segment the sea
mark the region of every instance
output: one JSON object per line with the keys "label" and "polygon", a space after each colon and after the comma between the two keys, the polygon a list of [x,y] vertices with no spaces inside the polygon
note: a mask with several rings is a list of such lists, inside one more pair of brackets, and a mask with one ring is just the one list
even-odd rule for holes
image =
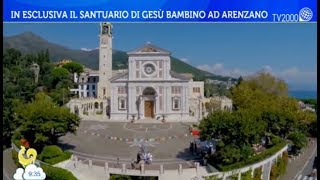
{"label": "sea", "polygon": [[302,91],[297,90],[293,91],[289,91],[289,96],[294,97],[298,99],[317,99],[317,91]]}

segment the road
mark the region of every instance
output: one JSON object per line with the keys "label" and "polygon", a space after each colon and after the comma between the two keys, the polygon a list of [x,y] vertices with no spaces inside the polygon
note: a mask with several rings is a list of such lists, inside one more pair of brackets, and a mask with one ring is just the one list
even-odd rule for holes
{"label": "road", "polygon": [[301,174],[302,176],[306,176],[310,175],[314,167],[315,159],[317,153],[314,153],[312,156],[311,160],[309,161],[307,165],[304,169]]}
{"label": "road", "polygon": [[[309,160],[299,176],[298,175],[297,180],[301,180],[306,179],[314,180],[317,178],[313,177],[315,178],[310,178],[310,176],[313,170],[316,166],[315,162],[316,162],[315,160],[317,155],[317,151],[316,152],[315,150],[311,156],[310,160]],[[319,161],[318,158],[317,161]]]}

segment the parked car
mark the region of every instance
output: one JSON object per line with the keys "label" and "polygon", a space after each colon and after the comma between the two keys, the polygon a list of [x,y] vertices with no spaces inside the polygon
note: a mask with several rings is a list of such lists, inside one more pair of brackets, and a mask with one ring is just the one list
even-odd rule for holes
{"label": "parked car", "polygon": [[196,140],[195,143],[196,145],[197,153],[202,155],[203,157],[205,154],[212,155],[215,153],[216,149],[216,141],[214,140],[208,140],[204,141]]}

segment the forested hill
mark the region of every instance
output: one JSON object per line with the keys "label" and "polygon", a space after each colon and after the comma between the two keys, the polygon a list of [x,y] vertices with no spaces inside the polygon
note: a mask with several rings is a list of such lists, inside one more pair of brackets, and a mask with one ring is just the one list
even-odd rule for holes
{"label": "forested hill", "polygon": [[[58,61],[62,59],[71,59],[84,65],[87,67],[94,69],[98,69],[98,64],[99,52],[97,49],[89,51],[80,50],[72,49],[50,42],[39,36],[31,32],[26,32],[21,34],[13,36],[8,37],[4,37],[3,46],[3,50],[7,49],[12,48],[16,49],[20,51],[24,54],[34,53],[38,53],[39,51],[49,49],[50,58],[53,62]],[[181,73],[192,73],[195,77],[195,79],[212,79],[226,81],[231,77],[222,76],[213,74],[196,68],[172,56],[171,60],[171,64],[172,70]],[[126,52],[121,51],[117,50],[113,50],[113,69],[127,69],[127,61],[128,57]]]}

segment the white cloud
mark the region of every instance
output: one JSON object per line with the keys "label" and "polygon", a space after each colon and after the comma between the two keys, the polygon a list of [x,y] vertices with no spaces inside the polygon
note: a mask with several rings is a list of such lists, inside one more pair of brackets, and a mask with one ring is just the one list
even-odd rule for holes
{"label": "white cloud", "polygon": [[272,69],[271,66],[267,65],[265,65],[264,67],[263,65],[263,69],[262,67],[263,71],[265,71],[271,73],[272,73]]}
{"label": "white cloud", "polygon": [[317,80],[317,72],[315,71],[305,71],[298,69],[300,68],[295,67],[291,67],[291,68],[286,69],[278,74],[279,77],[285,80],[289,83],[309,84],[312,83],[316,84]]}
{"label": "white cloud", "polygon": [[91,48],[81,48],[82,51],[91,51],[97,49],[99,48],[89,49]]}
{"label": "white cloud", "polygon": [[211,72],[210,67],[209,65],[205,64],[203,65],[196,66],[198,67],[196,68],[206,71]]}
{"label": "white cloud", "polygon": [[37,167],[33,164],[28,165],[25,169],[25,172],[23,176],[24,179],[27,180],[43,180],[46,178],[46,174],[43,171],[41,167]]}
{"label": "white cloud", "polygon": [[187,58],[181,58],[180,60],[186,63],[189,61]]}
{"label": "white cloud", "polygon": [[205,64],[197,66],[199,69],[213,73],[219,75],[229,76],[237,78],[240,76],[246,76],[251,75],[259,71],[269,72],[270,73],[276,76],[281,79],[285,80],[287,83],[294,84],[301,84],[301,85],[305,84],[307,85],[316,84],[317,80],[317,72],[315,71],[308,71],[302,70],[296,67],[291,67],[281,70],[276,71],[276,70],[269,65],[266,65],[253,71],[244,69],[234,68],[227,68],[221,63],[217,63],[212,65]]}
{"label": "white cloud", "polygon": [[290,68],[289,68],[285,70],[280,74],[285,77],[290,77],[299,75],[300,72],[298,68],[294,67]]}
{"label": "white cloud", "polygon": [[23,180],[22,176],[24,172],[24,169],[22,168],[18,168],[16,171],[16,172],[13,177],[15,180]]}
{"label": "white cloud", "polygon": [[241,75],[244,76],[251,74],[251,72],[241,70],[237,68],[231,69],[225,68],[223,64],[221,63],[215,63],[217,64],[210,65],[206,64],[198,66],[196,67],[199,69],[213,73],[219,75],[229,76],[237,78]]}

